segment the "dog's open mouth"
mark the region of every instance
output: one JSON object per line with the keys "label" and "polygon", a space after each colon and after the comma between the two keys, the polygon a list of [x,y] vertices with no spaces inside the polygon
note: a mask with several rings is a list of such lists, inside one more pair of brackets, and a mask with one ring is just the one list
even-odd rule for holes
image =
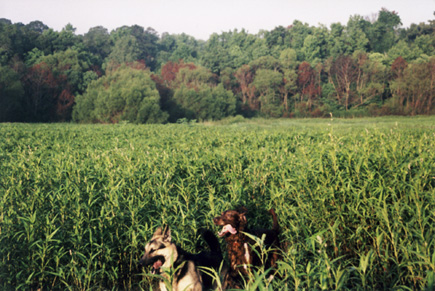
{"label": "dog's open mouth", "polygon": [[159,273],[160,268],[163,264],[163,263],[160,259],[156,261],[153,264],[152,269],[152,273],[154,274]]}
{"label": "dog's open mouth", "polygon": [[229,233],[232,234],[236,234],[237,232],[237,230],[230,224],[226,224],[228,225],[224,225],[222,229],[222,230],[217,234],[221,237]]}
{"label": "dog's open mouth", "polygon": [[160,273],[160,269],[163,265],[165,262],[165,258],[162,256],[158,256],[151,258],[147,257],[143,258],[139,263],[143,266],[152,266],[151,271],[152,274],[158,274]]}

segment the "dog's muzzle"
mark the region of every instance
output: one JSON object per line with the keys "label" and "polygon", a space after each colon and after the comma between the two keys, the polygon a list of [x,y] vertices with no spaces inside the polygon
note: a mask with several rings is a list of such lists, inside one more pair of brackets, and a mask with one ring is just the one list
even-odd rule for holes
{"label": "dog's muzzle", "polygon": [[152,273],[154,274],[159,273],[159,270],[163,264],[164,264],[165,260],[163,256],[149,257],[143,256],[139,262],[139,263],[142,267],[146,267],[147,266],[152,265]]}
{"label": "dog's muzzle", "polygon": [[236,234],[237,232],[237,231],[232,225],[228,224],[226,225],[224,225],[222,230],[217,234],[221,237],[227,234],[228,233],[232,234]]}

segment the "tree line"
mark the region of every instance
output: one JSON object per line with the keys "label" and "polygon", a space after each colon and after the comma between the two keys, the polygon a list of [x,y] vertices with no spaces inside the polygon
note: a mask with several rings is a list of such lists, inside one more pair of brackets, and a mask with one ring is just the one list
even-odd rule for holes
{"label": "tree line", "polygon": [[244,29],[212,34],[206,42],[185,34],[175,35],[164,33],[160,36],[154,29],[136,25],[120,27],[110,32],[102,26],[93,27],[84,35],[76,35],[74,25],[68,24],[58,33],[40,21],[33,21],[28,24],[14,23],[7,19],[0,19],[0,122],[60,122],[65,121],[114,123],[122,121],[137,123],[155,123],[176,122],[181,119],[217,120],[238,114],[245,116],[287,117],[359,116],[435,114],[435,19],[401,28],[401,19],[397,13],[383,8],[373,18],[352,15],[346,24],[335,23],[330,26],[310,26],[297,20],[287,27],[279,26],[270,31],[264,30],[252,35]]}

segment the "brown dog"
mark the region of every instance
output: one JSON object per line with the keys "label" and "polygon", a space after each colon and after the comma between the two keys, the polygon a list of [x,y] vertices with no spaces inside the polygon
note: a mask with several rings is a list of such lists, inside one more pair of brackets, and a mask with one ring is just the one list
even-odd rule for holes
{"label": "brown dog", "polygon": [[[248,233],[260,238],[264,235],[266,235],[264,243],[266,247],[272,247],[276,250],[279,246],[279,226],[276,214],[273,208],[269,210],[273,220],[273,229],[263,229],[251,230],[247,229],[247,220],[245,215],[248,210],[244,207],[237,210],[230,210],[223,212],[221,216],[216,217],[212,220],[216,226],[223,226],[222,230],[218,235],[226,239],[230,267],[224,285],[230,288],[241,288],[241,276],[248,278],[249,271],[248,266],[260,266],[262,263],[256,252],[250,248],[254,242],[246,235],[242,232]],[[272,267],[276,268],[276,262],[279,258],[277,251],[273,251],[271,255],[269,255],[265,265],[266,269]]]}

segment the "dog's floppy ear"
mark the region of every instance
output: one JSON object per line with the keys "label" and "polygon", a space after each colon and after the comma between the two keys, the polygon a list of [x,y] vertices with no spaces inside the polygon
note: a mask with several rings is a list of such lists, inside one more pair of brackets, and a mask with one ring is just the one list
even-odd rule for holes
{"label": "dog's floppy ear", "polygon": [[245,226],[247,224],[247,220],[244,212],[239,213],[239,216],[240,226]]}
{"label": "dog's floppy ear", "polygon": [[241,214],[245,215],[248,211],[248,209],[244,206],[240,206],[235,210]]}
{"label": "dog's floppy ear", "polygon": [[244,206],[242,205],[237,207],[236,210],[238,212],[239,222],[239,227],[243,227],[242,228],[247,224],[246,214],[248,211],[248,209]]}

